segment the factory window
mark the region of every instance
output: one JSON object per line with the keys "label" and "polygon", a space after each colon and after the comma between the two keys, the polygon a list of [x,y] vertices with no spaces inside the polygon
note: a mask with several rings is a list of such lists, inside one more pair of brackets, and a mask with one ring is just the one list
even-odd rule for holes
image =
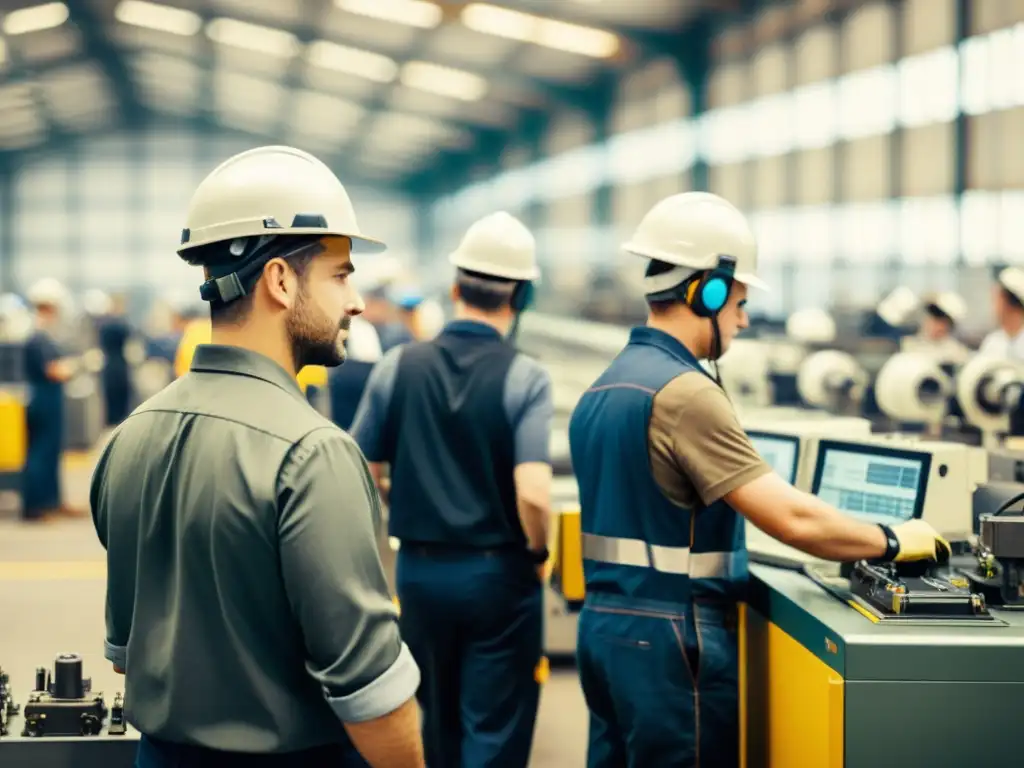
{"label": "factory window", "polygon": [[67,197],[68,174],[66,161],[61,158],[40,161],[26,165],[15,175],[15,193],[18,207],[23,210],[42,205],[46,207],[63,206]]}
{"label": "factory window", "polygon": [[158,207],[163,210],[177,210],[183,222],[192,195],[197,187],[199,170],[191,163],[165,161],[161,162],[151,161],[136,170],[144,177],[140,186],[143,197],[150,206]]}
{"label": "factory window", "polygon": [[703,115],[700,122],[700,142],[701,152],[710,165],[724,165],[742,160],[749,156],[751,145],[751,133],[749,123],[750,110],[746,104],[714,110]]}
{"label": "factory window", "polygon": [[896,238],[898,224],[895,215],[898,202],[890,201],[880,201],[871,203],[853,204],[842,208],[838,220],[839,252],[851,262],[879,264],[883,262],[896,252],[898,245]]}
{"label": "factory window", "polygon": [[822,206],[811,206],[795,209],[788,225],[795,234],[792,251],[793,260],[803,265],[831,263],[835,257],[834,237],[837,219],[832,206],[824,205]]}
{"label": "factory window", "polygon": [[1024,102],[1020,97],[1024,94],[1024,86],[1021,86],[1021,64],[1024,60],[1020,47],[1024,42],[1024,35],[1013,29],[1006,29],[995,32],[990,36],[989,51],[989,86],[990,108],[994,110],[1008,109]]}
{"label": "factory window", "polygon": [[692,165],[696,150],[693,130],[687,120],[679,120],[615,136],[608,141],[606,160],[608,177],[612,183],[628,183],[682,173]]}
{"label": "factory window", "polygon": [[794,231],[791,225],[790,209],[776,209],[757,212],[751,218],[752,225],[757,235],[759,250],[760,263],[769,264],[781,263],[787,261],[792,257],[793,249],[793,237]]}
{"label": "factory window", "polygon": [[897,99],[898,95],[896,71],[890,64],[846,75],[838,80],[838,130],[840,135],[848,139],[889,133],[895,127]]}
{"label": "factory window", "polygon": [[958,110],[958,59],[955,51],[951,46],[923,55],[906,58],[898,64],[899,82],[899,108],[900,122],[906,126],[919,126],[937,122],[945,122],[955,118]]}
{"label": "factory window", "polygon": [[1012,263],[1024,263],[1024,191],[1003,192],[1001,203],[1000,254],[1003,258]]}
{"label": "factory window", "polygon": [[960,46],[960,103],[962,111],[971,115],[980,115],[990,110],[989,84],[989,54],[990,42],[988,36],[977,36],[964,41]]}
{"label": "factory window", "polygon": [[[535,168],[539,196],[549,199],[559,198],[588,192],[594,189],[603,181],[605,174],[605,158],[608,150],[604,144],[579,147],[560,154],[538,164]],[[637,152],[635,160],[642,165],[645,159],[643,152]]]}
{"label": "factory window", "polygon": [[69,275],[71,264],[65,251],[55,252],[45,247],[37,246],[31,246],[21,249],[15,261],[15,267],[18,277],[18,281],[22,287],[27,288],[33,283],[44,278],[54,278],[66,280]]}
{"label": "factory window", "polygon": [[829,146],[835,142],[837,127],[836,83],[830,80],[801,87],[793,91],[793,120],[794,142],[797,147],[805,149],[821,148]]}
{"label": "factory window", "polygon": [[963,194],[961,201],[961,248],[966,264],[973,266],[985,265],[999,258],[1000,206],[998,198],[993,193],[970,191]]}
{"label": "factory window", "polygon": [[69,234],[74,223],[70,220],[64,207],[24,206],[18,210],[14,220],[14,231],[15,247],[24,257],[35,258],[35,254],[51,252],[66,253],[69,240]]}
{"label": "factory window", "polygon": [[749,119],[752,139],[752,151],[762,156],[774,156],[788,153],[794,147],[795,119],[795,103],[791,94],[785,93],[759,99],[749,106]]}
{"label": "factory window", "polygon": [[900,201],[900,234],[901,244],[899,250],[900,261],[910,264],[922,264],[951,265],[956,258],[959,248],[959,224],[955,200],[951,197],[935,197],[931,198],[908,198]]}
{"label": "factory window", "polygon": [[512,208],[517,208],[528,203],[532,196],[533,186],[531,179],[532,171],[530,167],[511,169],[501,174],[494,179],[491,185],[491,192],[496,205]]}

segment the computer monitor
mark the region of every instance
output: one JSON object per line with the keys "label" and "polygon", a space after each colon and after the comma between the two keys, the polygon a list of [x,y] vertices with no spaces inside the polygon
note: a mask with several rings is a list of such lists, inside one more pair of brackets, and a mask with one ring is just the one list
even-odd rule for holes
{"label": "computer monitor", "polygon": [[828,440],[820,440],[818,446],[818,453],[812,485],[812,493],[843,512],[866,522],[894,525],[923,515],[933,455],[930,451],[916,451],[900,447]]}
{"label": "computer monitor", "polygon": [[761,431],[754,430],[746,432],[755,448],[762,457],[783,479],[792,484],[796,483],[800,456],[800,438],[796,435],[788,435]]}

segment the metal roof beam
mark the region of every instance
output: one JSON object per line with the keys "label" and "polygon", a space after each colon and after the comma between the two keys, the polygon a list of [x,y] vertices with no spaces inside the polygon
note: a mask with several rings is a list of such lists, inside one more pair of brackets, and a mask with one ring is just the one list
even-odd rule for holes
{"label": "metal roof beam", "polygon": [[122,121],[130,127],[136,127],[141,124],[145,111],[139,98],[134,83],[119,49],[111,40],[101,18],[96,12],[93,4],[86,2],[68,2],[71,23],[76,25],[84,38],[86,50],[93,55],[110,83],[117,98],[122,115]]}

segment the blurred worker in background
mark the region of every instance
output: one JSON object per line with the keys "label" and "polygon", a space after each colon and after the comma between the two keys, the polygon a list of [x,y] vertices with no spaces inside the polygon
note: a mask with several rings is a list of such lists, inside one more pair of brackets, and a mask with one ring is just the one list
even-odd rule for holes
{"label": "blurred worker in background", "polygon": [[579,621],[577,657],[583,689],[591,717],[588,763],[592,768],[631,766],[736,766],[739,752],[736,626],[736,601],[743,597],[747,571],[743,515],[771,536],[818,557],[838,560],[935,558],[940,547],[948,554],[948,546],[925,522],[917,520],[892,528],[855,521],[813,496],[791,487],[760,457],[740,425],[726,394],[697,361],[718,359],[747,324],[747,287],[766,288],[757,275],[757,244],[744,214],[720,197],[705,193],[686,193],[663,199],[643,218],[625,251],[648,260],[644,290],[649,309],[648,325],[632,329],[628,345],[578,402],[569,426],[571,456],[580,491],[586,597]]}
{"label": "blurred worker in background", "polygon": [[35,330],[27,341],[24,356],[28,398],[26,417],[28,444],[22,475],[22,517],[27,521],[41,521],[58,514],[78,516],[83,513],[64,504],[62,500],[61,465],[65,431],[64,384],[71,379],[74,369],[72,361],[64,358],[55,337],[68,297],[65,287],[55,279],[47,278],[36,283],[29,289],[27,297],[35,312]]}
{"label": "blurred worker in background", "polygon": [[407,340],[421,339],[418,327],[417,315],[419,307],[422,303],[424,298],[421,291],[414,286],[407,285],[398,287],[392,292],[390,299],[397,310],[398,321],[405,329]]}
{"label": "blurred worker in background", "polygon": [[1024,361],[1024,270],[1016,267],[1008,267],[999,272],[993,291],[993,307],[998,328],[990,333],[982,342],[979,353],[1020,361]]}
{"label": "blurred worker in background", "polygon": [[333,369],[329,373],[328,383],[331,419],[338,426],[346,431],[350,429],[359,403],[375,364],[379,362],[383,354],[379,337],[375,328],[361,317],[353,317],[346,343],[346,364]]}
{"label": "blurred worker in background", "polygon": [[[539,696],[534,673],[542,653],[542,574],[547,558],[551,476],[549,444],[553,405],[549,375],[534,360],[518,353],[505,336],[529,301],[533,281],[539,277],[533,236],[518,220],[501,211],[472,224],[450,261],[458,269],[451,295],[456,307],[455,318],[435,340],[408,344],[386,354],[374,370],[351,431],[366,455],[375,481],[389,505],[389,534],[401,541],[396,574],[403,634],[422,670],[421,702],[428,764],[433,768],[481,766],[525,767],[529,760]],[[385,464],[390,467],[390,486],[385,479]]]}
{"label": "blurred worker in background", "polygon": [[342,362],[349,321],[362,310],[362,300],[347,280],[355,267],[349,253],[377,253],[385,246],[361,234],[346,190],[329,168],[308,153],[286,147],[262,147],[231,157],[203,180],[192,199],[178,255],[206,272],[200,295],[211,304],[212,344],[198,345],[188,373],[134,411],[115,431],[96,468],[91,495],[97,531],[108,555],[106,656],[126,677],[127,719],[142,733],[137,766],[361,766],[415,768],[424,764],[415,695],[420,679],[416,663],[402,640],[377,545],[380,506],[364,460],[353,440],[308,406],[295,379],[304,365],[336,366]]}
{"label": "blurred worker in background", "polygon": [[924,299],[922,323],[917,335],[905,337],[902,341],[902,350],[925,353],[940,363],[960,365],[970,354],[969,348],[954,335],[958,324],[967,316],[967,306],[962,297],[955,293],[946,291],[928,297]]}
{"label": "blurred worker in background", "polygon": [[98,345],[104,356],[104,364],[102,372],[102,386],[106,408],[106,422],[108,426],[118,424],[126,418],[131,409],[133,397],[131,378],[131,368],[126,354],[133,332],[125,313],[125,302],[123,296],[112,296],[109,301],[109,310],[99,318],[97,331]]}

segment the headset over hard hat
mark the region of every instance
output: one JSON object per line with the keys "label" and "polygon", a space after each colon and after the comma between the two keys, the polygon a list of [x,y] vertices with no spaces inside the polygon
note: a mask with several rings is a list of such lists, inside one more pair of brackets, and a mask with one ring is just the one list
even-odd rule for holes
{"label": "headset over hard hat", "polygon": [[525,225],[507,212],[502,211],[487,215],[471,225],[463,237],[458,247],[449,257],[450,263],[457,268],[497,278],[518,281],[536,281],[540,276],[536,255],[536,245],[534,237]]}
{"label": "headset over hard hat", "polygon": [[223,162],[202,181],[191,199],[178,253],[189,264],[209,265],[206,246],[216,243],[230,243],[230,251],[219,255],[218,260],[237,261],[226,274],[214,277],[218,295],[212,297],[226,302],[245,294],[246,287],[237,274],[245,267],[252,265],[270,259],[264,247],[280,236],[343,236],[350,239],[353,253],[379,253],[387,248],[382,242],[363,234],[359,227],[349,195],[338,178],[326,165],[311,154],[287,146],[265,146],[240,153]]}
{"label": "headset over hard hat", "polygon": [[733,205],[719,196],[704,192],[688,192],[673,195],[658,202],[643,218],[630,241],[621,246],[628,253],[674,265],[675,269],[644,277],[644,292],[649,295],[672,289],[695,273],[714,269],[723,255],[736,259],[734,280],[749,286],[768,290],[767,284],[756,275],[758,256],[756,240],[747,218]]}

